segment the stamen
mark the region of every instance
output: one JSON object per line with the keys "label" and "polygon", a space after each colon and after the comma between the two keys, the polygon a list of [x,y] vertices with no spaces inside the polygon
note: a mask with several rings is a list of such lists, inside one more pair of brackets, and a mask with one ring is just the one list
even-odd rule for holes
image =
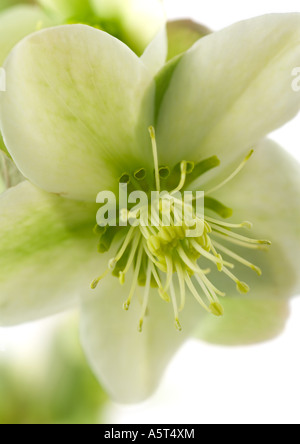
{"label": "stamen", "polygon": [[181,302],[180,304],[179,311],[182,311],[185,305],[186,296],[185,285],[184,274],[180,263],[176,261],[175,266],[176,268],[179,285],[181,298]]}
{"label": "stamen", "polygon": [[153,126],[150,126],[149,129],[150,136],[151,138],[153,155],[155,172],[156,190],[159,191],[160,191],[160,178],[158,162],[158,154],[156,141],[155,130]]}
{"label": "stamen", "polygon": [[187,163],[186,161],[182,161],[180,165],[180,169],[181,173],[180,181],[177,187],[172,191],[171,191],[170,195],[172,196],[174,194],[178,192],[184,187],[186,179],[187,173]]}
{"label": "stamen", "polygon": [[217,224],[212,224],[213,226],[213,230],[216,230],[221,233],[238,240],[252,244],[268,245],[269,247],[271,244],[271,242],[267,240],[259,240],[246,237],[238,234],[216,225]]}
{"label": "stamen", "polygon": [[130,268],[134,259],[137,249],[138,248],[141,236],[141,233],[138,233],[138,234],[134,240],[129,257],[126,265],[124,270],[123,271],[124,276],[126,275]]}
{"label": "stamen", "polygon": [[224,266],[223,272],[231,279],[236,283],[238,291],[243,294],[247,294],[250,290],[250,288],[246,283],[241,281],[234,275],[225,267]]}
{"label": "stamen", "polygon": [[216,225],[219,225],[224,227],[233,228],[246,228],[251,229],[253,228],[253,224],[251,222],[245,221],[239,224],[233,224],[224,222],[207,216],[205,217],[206,221],[210,222]]}
{"label": "stamen", "polygon": [[233,252],[217,242],[214,241],[214,243],[215,247],[222,251],[229,256],[241,263],[247,267],[251,268],[254,271],[260,276],[262,275],[262,270],[258,267],[237,254]]}
{"label": "stamen", "polygon": [[210,309],[209,309],[200,296],[194,286],[192,282],[188,273],[186,271],[185,276],[185,281],[188,287],[195,298],[202,307],[203,308],[209,313],[211,313]]}
{"label": "stamen", "polygon": [[269,245],[265,244],[253,244],[239,240],[233,238],[223,234],[216,231],[213,231],[212,234],[213,235],[219,238],[236,245],[241,246],[245,248],[266,251],[268,250]]}
{"label": "stamen", "polygon": [[101,276],[97,278],[92,282],[90,286],[92,290],[93,289],[96,289],[100,281],[106,277],[109,273],[110,272],[109,267]]}
{"label": "stamen", "polygon": [[132,239],[132,235],[133,237],[135,227],[132,226],[128,232],[124,242],[120,250],[115,258],[111,259],[110,264],[110,266],[113,266],[114,263],[114,265],[121,259],[127,248]]}
{"label": "stamen", "polygon": [[178,331],[182,331],[182,328],[179,321],[179,316],[177,304],[175,292],[173,283],[171,280],[170,287],[171,297],[173,306],[175,322],[175,326]]}
{"label": "stamen", "polygon": [[206,196],[207,195],[211,194],[220,189],[233,179],[235,177],[239,174],[239,173],[244,167],[253,154],[255,150],[251,150],[249,153],[235,171],[226,179],[218,185],[215,187],[206,192]]}
{"label": "stamen", "polygon": [[140,332],[142,332],[143,322],[144,324],[144,318],[146,314],[148,306],[150,292],[151,274],[151,266],[149,261],[148,260],[147,273],[146,284],[145,288],[143,304],[142,309],[138,330]]}
{"label": "stamen", "polygon": [[141,266],[143,253],[143,247],[141,243],[138,254],[137,259],[136,265],[134,273],[131,287],[129,295],[127,301],[125,302],[123,306],[124,310],[128,310],[133,296],[135,292],[138,282],[138,278]]}

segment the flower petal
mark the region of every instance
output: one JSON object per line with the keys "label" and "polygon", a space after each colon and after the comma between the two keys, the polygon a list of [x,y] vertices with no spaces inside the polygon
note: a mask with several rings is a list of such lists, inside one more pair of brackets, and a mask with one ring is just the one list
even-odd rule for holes
{"label": "flower petal", "polygon": [[255,297],[247,296],[238,298],[232,297],[226,297],[222,303],[224,310],[224,316],[219,318],[212,317],[204,319],[199,325],[196,335],[199,339],[212,343],[231,346],[244,345],[248,345],[269,340],[277,336],[284,330],[289,314],[289,307],[287,301],[265,298],[264,295],[256,294]]}
{"label": "flower petal", "polygon": [[74,18],[83,18],[90,13],[91,9],[89,4],[89,0],[71,0],[73,1],[67,0],[38,0],[38,4],[39,3],[49,12],[58,16],[63,20]]}
{"label": "flower petal", "polygon": [[[267,252],[248,251],[241,247],[231,246],[230,249],[260,267],[263,273],[261,277],[237,263],[234,272],[241,280],[250,284],[250,293],[246,296],[238,295],[235,291],[235,285],[229,279],[225,282],[220,273],[214,271],[210,277],[213,283],[228,294],[222,302],[225,310],[224,318],[217,321],[215,319],[207,320],[199,326],[198,336],[210,342],[233,345],[246,344],[265,340],[277,335],[283,328],[288,315],[288,298],[298,293],[300,289],[300,272],[299,268],[300,256],[300,167],[294,159],[272,141],[266,140],[260,143],[255,154],[237,177],[216,194],[216,198],[230,205],[234,210],[232,222],[251,221],[254,225],[253,232],[249,233],[250,237],[255,237],[259,239],[269,239],[273,243]],[[224,260],[229,258],[224,254]]]}
{"label": "flower petal", "polygon": [[[266,292],[279,297],[289,297],[300,290],[300,272],[299,267],[300,257],[300,166],[296,160],[274,142],[270,140],[265,140],[259,143],[253,156],[240,174],[216,194],[216,198],[228,204],[233,210],[233,216],[232,220],[237,221],[250,220],[254,225],[249,235],[258,239],[268,239],[273,243],[267,252],[253,252],[248,254],[250,260],[258,262],[263,272],[263,276],[257,279],[251,279],[252,284],[259,289],[263,286]],[[245,249],[241,249],[243,253],[245,256]]]}
{"label": "flower petal", "polygon": [[23,181],[24,181],[24,177],[22,175],[16,167],[12,160],[8,157],[2,152],[0,150],[0,194],[5,191],[5,190],[14,186],[15,186]]}
{"label": "flower petal", "polygon": [[152,123],[154,95],[154,87],[150,86],[152,78],[142,61],[120,41],[103,32],[84,25],[68,25],[45,30],[22,41],[12,52],[5,65],[7,73],[7,91],[3,95],[0,108],[0,117],[5,143],[21,172],[34,183],[47,191],[54,192],[71,198],[94,201],[99,191],[105,189],[116,190],[119,178],[122,174],[151,164],[151,146],[147,127]]}
{"label": "flower petal", "polygon": [[191,20],[183,19],[171,21],[167,22],[168,46],[168,61],[175,57],[185,52],[193,46],[199,39],[204,37],[212,32],[206,27],[198,23]]}
{"label": "flower petal", "polygon": [[145,49],[161,28],[165,22],[165,14],[162,1],[158,0],[91,0],[91,4],[95,12],[102,20],[104,19],[111,23],[115,22],[118,24],[121,40],[128,44],[139,56],[143,53]]}
{"label": "flower petal", "polygon": [[40,191],[28,182],[24,182],[0,195],[0,325],[10,325],[25,322],[53,314],[70,307],[76,303],[79,292],[88,287],[101,267],[101,259],[97,251],[97,240],[92,230],[95,219],[95,208],[94,204],[79,203]]}
{"label": "flower petal", "polygon": [[189,297],[185,309],[181,312],[183,332],[178,332],[174,326],[172,307],[160,299],[156,291],[152,290],[150,297],[149,315],[145,320],[142,334],[138,332],[137,328],[142,308],[137,298],[133,300],[128,312],[123,310],[122,305],[129,292],[128,283],[121,289],[118,279],[111,277],[106,277],[102,282],[99,291],[86,297],[82,304],[81,333],[82,343],[92,368],[101,382],[117,402],[126,403],[133,403],[142,401],[153,393],[168,363],[176,351],[191,334],[203,313],[193,300]]}
{"label": "flower petal", "polygon": [[39,29],[52,25],[53,21],[39,8],[35,6],[25,5],[20,5],[4,11],[0,14],[0,66],[2,65],[5,59],[13,47],[23,38]]}
{"label": "flower petal", "polygon": [[168,49],[168,43],[167,38],[166,29],[164,26],[158,33],[156,37],[152,40],[141,57],[141,59],[148,68],[154,77],[162,68],[166,62],[167,55]]}
{"label": "flower petal", "polygon": [[184,159],[195,161],[215,155],[219,155],[223,166],[242,155],[254,144],[272,130],[282,125],[296,114],[300,107],[300,92],[293,91],[292,84],[293,80],[292,73],[295,66],[299,66],[300,52],[300,14],[278,14],[263,16],[236,24],[222,31],[208,35],[202,39],[189,51],[182,58],[175,71],[161,107],[157,127],[158,146],[160,146],[160,160],[162,164],[176,163]]}

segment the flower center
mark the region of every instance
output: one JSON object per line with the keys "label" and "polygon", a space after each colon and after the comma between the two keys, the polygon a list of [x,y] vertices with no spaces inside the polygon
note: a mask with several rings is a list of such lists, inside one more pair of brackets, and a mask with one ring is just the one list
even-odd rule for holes
{"label": "flower center", "polygon": [[[229,248],[223,245],[223,241],[250,249],[265,249],[270,245],[270,241],[253,239],[238,233],[238,230],[253,227],[249,221],[236,224],[227,223],[223,220],[232,215],[232,210],[209,195],[227,183],[238,174],[252,155],[253,150],[229,177],[216,187],[204,193],[187,191],[189,185],[195,180],[220,164],[219,160],[215,155],[198,163],[184,160],[171,170],[168,166],[159,166],[154,128],[150,127],[154,161],[154,170],[147,179],[147,173],[143,168],[131,174],[125,172],[119,182],[124,185],[138,194],[139,204],[128,208],[119,208],[119,226],[109,226],[106,221],[99,220],[95,230],[100,235],[99,252],[107,252],[117,241],[118,235],[124,232],[116,254],[109,262],[108,267],[104,274],[93,281],[91,286],[94,290],[102,278],[111,273],[120,280],[120,285],[124,284],[128,272],[132,273],[131,287],[127,299],[124,304],[124,309],[128,310],[139,286],[145,288],[138,329],[142,330],[152,288],[156,288],[159,296],[166,302],[171,303],[174,314],[175,325],[178,330],[182,330],[179,319],[179,312],[184,309],[188,289],[191,294],[207,312],[216,316],[222,316],[224,311],[220,299],[225,297],[225,293],[216,287],[209,277],[212,267],[234,282],[238,291],[243,294],[248,293],[250,289],[247,283],[241,281],[233,272],[235,261],[253,270],[260,276],[262,272],[258,267]],[[215,218],[206,215],[207,209],[219,216]],[[209,267],[203,265],[204,261]]]}

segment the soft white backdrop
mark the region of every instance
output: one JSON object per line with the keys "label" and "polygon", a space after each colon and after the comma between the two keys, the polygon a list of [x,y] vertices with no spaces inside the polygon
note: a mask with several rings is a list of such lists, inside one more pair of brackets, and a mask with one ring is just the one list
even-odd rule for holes
{"label": "soft white backdrop", "polygon": [[[300,297],[292,302],[292,314],[285,332],[277,339],[263,345],[239,348],[224,348],[210,346],[191,340],[177,355],[167,370],[159,390],[150,400],[141,405],[129,407],[111,405],[107,413],[107,422],[112,423],[182,424],[265,423],[293,423],[300,424],[300,358],[299,354],[300,322]],[[214,30],[220,29],[237,21],[272,12],[294,12],[300,10],[299,0],[254,0],[250,1],[230,0],[212,0],[205,2],[194,0],[165,0],[168,18],[189,17],[201,22]],[[0,329],[0,359],[11,354],[17,355],[19,359],[31,366],[33,356],[37,357],[45,349],[44,342],[55,323],[64,319],[60,317],[13,329]],[[300,116],[271,136],[300,160],[300,143],[299,130]]]}

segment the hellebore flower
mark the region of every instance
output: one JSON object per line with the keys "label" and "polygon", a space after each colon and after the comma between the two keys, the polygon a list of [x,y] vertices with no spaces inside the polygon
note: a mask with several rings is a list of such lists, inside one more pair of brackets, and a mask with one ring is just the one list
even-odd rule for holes
{"label": "hellebore flower", "polygon": [[[106,31],[123,41],[140,56],[165,22],[165,14],[161,0],[37,0],[36,2],[28,0],[3,0],[0,9],[0,67],[11,50],[22,38],[40,29],[68,23],[80,23],[87,24]],[[0,133],[0,149],[6,151]]]}
{"label": "hellebore flower", "polygon": [[[1,95],[0,118],[1,128],[10,154],[23,175],[29,179],[0,195],[0,321],[2,325],[12,325],[47,316],[80,304],[82,343],[93,370],[115,399],[122,402],[138,402],[153,392],[166,365],[177,349],[193,334],[212,342],[239,344],[265,340],[281,332],[288,314],[288,299],[299,291],[300,185],[300,166],[277,145],[263,137],[298,113],[300,105],[300,95],[293,90],[291,72],[300,62],[300,14],[264,16],[240,23],[201,39],[188,51],[172,60],[153,78],[154,68],[166,56],[165,45],[155,42],[141,59],[121,42],[104,32],[82,25],[73,25],[44,30],[29,36],[16,46],[6,61],[7,91]],[[93,229],[99,205],[95,204],[97,194],[105,189],[118,195],[120,181],[133,190],[181,192],[187,190],[205,190],[205,215],[197,220],[197,234],[190,238],[188,225],[175,226],[175,208],[170,227],[161,226],[111,227]],[[251,226],[253,221],[253,232],[248,235],[243,231]],[[162,205],[158,210],[160,217],[165,209]]]}

